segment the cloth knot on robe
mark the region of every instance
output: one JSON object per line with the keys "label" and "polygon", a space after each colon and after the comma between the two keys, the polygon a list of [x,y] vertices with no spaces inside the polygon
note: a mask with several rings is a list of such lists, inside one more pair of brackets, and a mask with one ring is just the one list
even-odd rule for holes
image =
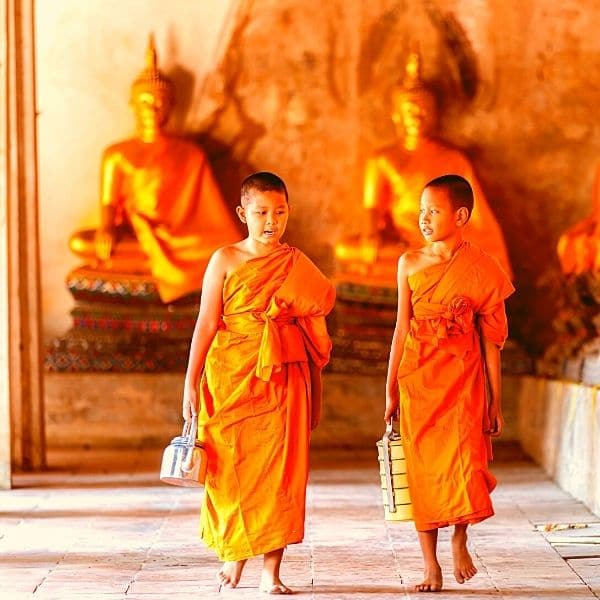
{"label": "cloth knot on robe", "polygon": [[472,301],[466,296],[457,295],[447,304],[420,301],[413,306],[413,319],[411,319],[411,331],[414,339],[419,342],[442,348],[459,357],[463,357],[466,353],[472,349],[474,340],[474,313]]}
{"label": "cloth knot on robe", "polygon": [[264,381],[269,381],[273,372],[279,370],[282,364],[287,362],[306,361],[307,357],[301,333],[297,325],[297,318],[279,313],[283,306],[276,306],[275,310],[270,308],[265,311],[258,311],[228,315],[223,315],[222,319],[227,330],[244,335],[261,334],[261,339],[257,359],[257,363],[255,373],[258,378]]}

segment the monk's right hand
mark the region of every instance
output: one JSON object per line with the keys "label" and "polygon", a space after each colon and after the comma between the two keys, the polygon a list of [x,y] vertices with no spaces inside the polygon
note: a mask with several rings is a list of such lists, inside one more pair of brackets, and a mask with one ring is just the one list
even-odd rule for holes
{"label": "monk's right hand", "polygon": [[193,416],[197,416],[198,412],[199,400],[198,392],[195,386],[190,386],[186,385],[184,389],[182,412],[183,419],[188,422]]}

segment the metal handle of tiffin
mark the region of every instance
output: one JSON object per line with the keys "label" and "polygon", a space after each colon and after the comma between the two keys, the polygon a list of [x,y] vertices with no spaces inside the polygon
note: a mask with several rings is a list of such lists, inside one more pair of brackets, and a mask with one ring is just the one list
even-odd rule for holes
{"label": "metal handle of tiffin", "polygon": [[389,512],[396,512],[396,505],[393,485],[391,463],[392,461],[390,445],[390,441],[395,441],[400,437],[393,429],[393,418],[390,418],[390,420],[386,427],[385,433],[382,438],[382,442],[384,454],[384,471],[386,483],[386,490],[388,501],[388,508]]}
{"label": "metal handle of tiffin", "polygon": [[181,465],[181,470],[189,474],[193,469],[193,464],[195,443],[198,429],[197,426],[197,416],[193,414],[191,421],[186,421],[184,425],[182,436],[187,437],[186,444],[186,455]]}

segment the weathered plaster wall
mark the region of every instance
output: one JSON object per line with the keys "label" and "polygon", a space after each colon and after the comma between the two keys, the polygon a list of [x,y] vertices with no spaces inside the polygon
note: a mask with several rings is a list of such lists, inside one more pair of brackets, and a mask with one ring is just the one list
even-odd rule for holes
{"label": "weathered plaster wall", "polygon": [[600,65],[600,38],[595,34],[600,23],[600,7],[579,0],[551,3],[541,0],[507,2],[387,0],[365,3],[336,0],[329,3],[285,1],[247,3],[239,16],[229,48],[214,80],[219,109],[205,125],[213,136],[226,141],[237,161],[260,168],[277,169],[289,183],[297,212],[290,226],[290,239],[303,245],[325,268],[331,268],[331,244],[342,235],[359,232],[362,224],[361,195],[362,164],[371,150],[395,138],[390,116],[390,90],[397,81],[409,44],[420,42],[426,78],[437,91],[442,108],[440,136],[464,149],[473,160],[507,238],[519,292],[511,301],[512,333],[530,349],[538,350],[553,337],[549,323],[554,316],[560,280],[555,248],[560,232],[590,211],[592,173],[600,153],[600,141],[594,108],[600,100],[600,91],[584,73],[596,73]]}
{"label": "weathered plaster wall", "polygon": [[549,341],[559,278],[554,249],[560,232],[586,214],[590,207],[591,179],[600,149],[595,107],[600,103],[600,90],[591,76],[600,69],[600,6],[583,0],[546,1],[492,0],[377,0],[368,3],[357,0],[305,0],[128,2],[126,8],[115,2],[60,0],[38,3],[38,42],[40,94],[41,198],[43,218],[44,292],[47,336],[65,330],[68,302],[61,286],[66,270],[73,264],[65,245],[70,230],[95,223],[98,159],[102,147],[130,132],[131,123],[126,104],[128,85],[138,71],[147,32],[154,28],[166,69],[175,72],[188,110],[177,122],[195,133],[208,149],[225,192],[232,201],[241,177],[250,169],[276,169],[289,183],[293,206],[288,241],[299,244],[327,270],[332,269],[331,246],[340,236],[360,231],[362,166],[369,151],[394,139],[389,98],[410,43],[420,42],[426,77],[436,89],[442,103],[441,137],[463,148],[472,157],[507,238],[519,293],[511,302],[513,335],[534,350]]}

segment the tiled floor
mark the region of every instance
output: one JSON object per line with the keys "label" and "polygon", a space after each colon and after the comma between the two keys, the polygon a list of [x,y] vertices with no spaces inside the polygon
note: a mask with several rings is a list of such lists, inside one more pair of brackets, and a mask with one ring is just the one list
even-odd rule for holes
{"label": "tiled floor", "polygon": [[[258,558],[250,561],[239,589],[217,592],[214,576],[219,564],[197,539],[198,510],[201,491],[169,487],[156,481],[159,454],[130,452],[51,457],[56,467],[45,473],[16,476],[17,489],[0,493],[0,600],[136,599],[140,600],[226,598],[260,598],[257,588],[260,565]],[[418,597],[411,589],[422,573],[416,535],[409,524],[387,525],[382,519],[377,467],[372,453],[354,456],[350,453],[315,457],[309,492],[306,542],[288,549],[282,572],[283,579],[303,597],[324,599],[393,599]],[[594,523],[600,519],[555,486],[539,469],[511,451],[494,466],[501,485],[494,494],[497,517],[472,528],[471,545],[479,572],[475,579],[461,587],[452,580],[448,530],[440,535],[440,558],[446,575],[446,590],[436,598],[485,598],[562,600],[600,597],[600,558],[574,558],[566,562],[549,542],[554,534],[543,534],[534,526],[549,523]]]}

